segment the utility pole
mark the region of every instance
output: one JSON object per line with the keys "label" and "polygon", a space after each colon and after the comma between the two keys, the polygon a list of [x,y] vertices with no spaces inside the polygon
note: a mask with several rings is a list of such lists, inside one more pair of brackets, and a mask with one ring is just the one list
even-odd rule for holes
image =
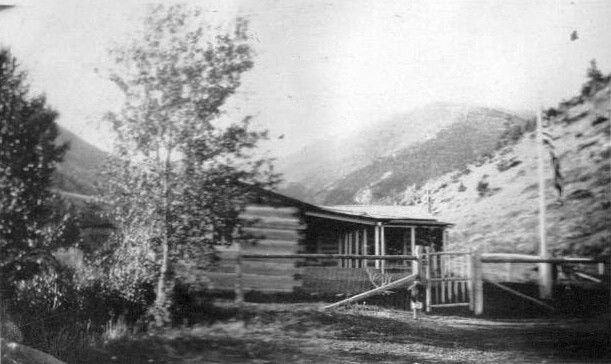
{"label": "utility pole", "polygon": [[[539,210],[539,230],[540,250],[539,254],[541,258],[549,258],[547,243],[545,217],[546,213],[545,192],[544,157],[544,152],[542,127],[542,113],[540,104],[537,109],[536,117],[537,129],[536,135],[537,149],[538,182],[539,186],[539,196],[538,200]],[[552,266],[550,263],[539,263],[539,297],[542,299],[551,299],[553,291]]]}

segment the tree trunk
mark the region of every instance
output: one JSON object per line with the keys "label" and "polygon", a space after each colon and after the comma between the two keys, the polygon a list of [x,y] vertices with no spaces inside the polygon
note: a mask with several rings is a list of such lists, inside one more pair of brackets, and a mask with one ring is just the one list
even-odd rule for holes
{"label": "tree trunk", "polygon": [[171,128],[168,137],[168,142],[164,167],[164,177],[163,194],[164,206],[162,246],[162,259],[158,281],[155,305],[155,322],[158,327],[164,326],[169,319],[169,315],[168,308],[169,304],[167,294],[166,282],[168,277],[169,263],[169,235],[170,201],[170,188],[169,184],[170,176],[172,144]]}

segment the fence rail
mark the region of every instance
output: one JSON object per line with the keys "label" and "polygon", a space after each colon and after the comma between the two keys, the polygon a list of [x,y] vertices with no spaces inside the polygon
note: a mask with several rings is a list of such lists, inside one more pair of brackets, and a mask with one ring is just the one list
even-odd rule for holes
{"label": "fence rail", "polygon": [[410,255],[364,255],[342,254],[258,254],[244,253],[239,255],[246,259],[301,259],[299,258],[307,259],[343,259],[366,260],[408,260],[417,261],[418,257]]}
{"label": "fence rail", "polygon": [[[550,309],[548,304],[484,277],[483,264],[511,263],[530,264],[573,265],[577,264],[598,265],[598,274],[577,272],[593,282],[603,283],[603,277],[609,274],[610,257],[589,258],[579,257],[542,257],[533,255],[502,253],[481,253],[478,249],[467,252],[440,252],[422,251],[418,249],[415,255],[367,255],[345,254],[293,254],[237,253],[237,265],[235,271],[235,287],[237,300],[243,300],[243,283],[261,276],[253,277],[245,275],[242,266],[245,260],[251,260],[253,264],[259,260],[276,260],[303,259],[303,265],[294,265],[296,279],[302,290],[306,292],[310,289],[332,291],[341,291],[344,295],[357,294],[351,298],[341,302],[351,302],[394,287],[403,286],[419,277],[426,286],[426,307],[428,312],[433,307],[467,306],[477,315],[482,314],[484,310],[484,280],[510,293]],[[341,260],[370,261],[402,261],[404,266],[393,267],[385,272],[383,268],[368,267],[366,263],[347,267],[340,264]],[[311,260],[338,260],[338,266],[324,265],[310,265]],[[245,262],[247,270],[253,268]],[[289,263],[278,262],[285,265]],[[286,278],[292,280],[293,276]],[[276,267],[277,263],[270,266]]]}
{"label": "fence rail", "polygon": [[609,259],[599,258],[586,258],[578,257],[570,258],[572,257],[558,258],[559,257],[544,258],[539,256],[529,255],[508,254],[494,253],[483,253],[480,260],[484,263],[541,263],[564,264],[596,264],[609,262]]}

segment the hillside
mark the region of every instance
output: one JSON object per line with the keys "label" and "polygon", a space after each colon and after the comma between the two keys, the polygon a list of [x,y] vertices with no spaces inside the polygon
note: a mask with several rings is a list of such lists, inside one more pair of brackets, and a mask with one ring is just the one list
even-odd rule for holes
{"label": "hillside", "polygon": [[[610,194],[611,172],[610,157],[611,151],[609,113],[611,92],[607,78],[606,86],[592,96],[575,98],[560,104],[546,129],[553,137],[564,180],[562,199],[553,186],[553,173],[547,152],[545,162],[548,243],[553,254],[591,256],[609,253],[611,248],[611,205]],[[490,252],[538,253],[538,240],[537,169],[535,131],[527,131],[513,144],[505,147],[489,157],[468,165],[465,169],[448,173],[428,182],[432,190],[433,207],[438,211],[438,218],[456,224],[450,236],[456,250],[478,247]],[[399,192],[384,197],[391,202],[400,203],[402,196]]]}
{"label": "hillside", "polygon": [[333,184],[333,188],[329,190],[325,204],[360,203],[370,203],[374,201],[390,203],[383,198],[402,192],[407,186],[422,184],[431,179],[453,170],[461,169],[480,156],[489,154],[499,147],[501,140],[511,126],[523,127],[528,121],[511,114],[492,109],[479,108],[470,110],[463,119],[457,121],[438,132],[435,137],[411,146],[384,158],[379,158],[368,165],[352,172]]}
{"label": "hillside", "polygon": [[88,195],[95,193],[94,185],[97,179],[97,172],[108,155],[96,147],[85,141],[70,131],[62,127],[58,127],[60,133],[57,139],[57,143],[69,142],[70,147],[65,156],[63,161],[58,165],[53,177],[55,187],[60,190],[68,192],[78,193]]}
{"label": "hillside", "polygon": [[[404,114],[385,120],[353,133],[325,139],[307,146],[297,153],[278,161],[278,170],[284,173],[286,183],[281,191],[295,197],[319,203],[327,202],[348,203],[359,189],[382,177],[389,169],[379,173],[378,169],[384,169],[383,165],[395,167],[395,163],[414,150],[409,148],[433,139],[443,130],[454,124],[467,120],[474,124],[482,120],[487,121],[491,133],[495,135],[500,127],[510,119],[521,119],[516,115],[492,109],[470,107],[466,105],[443,103],[433,103]],[[328,196],[333,196],[329,201]]]}

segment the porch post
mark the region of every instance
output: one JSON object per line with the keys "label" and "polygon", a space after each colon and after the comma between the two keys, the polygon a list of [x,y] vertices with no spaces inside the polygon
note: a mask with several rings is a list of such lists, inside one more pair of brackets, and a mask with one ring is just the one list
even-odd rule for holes
{"label": "porch post", "polygon": [[[342,234],[340,233],[338,237],[338,245],[337,250],[338,248],[338,254],[342,254],[343,253],[342,244]],[[343,263],[342,259],[338,259],[337,262],[339,267],[342,267]]]}
{"label": "porch post", "polygon": [[[374,254],[377,256],[381,255],[380,254],[380,223],[377,224],[379,225],[374,226],[374,250],[375,250]],[[380,260],[376,258],[375,263],[375,268],[378,269],[380,268]]]}
{"label": "porch post", "polygon": [[[360,247],[359,230],[357,228],[354,232],[353,231],[354,235],[355,254],[360,256],[360,251],[361,251]],[[355,260],[355,267],[360,267],[361,265],[361,261],[359,260]]]}
{"label": "porch post", "polygon": [[[411,237],[411,254],[412,256],[416,255],[416,232],[415,230],[416,228],[412,226],[410,229]],[[412,272],[416,272],[415,271],[417,268],[417,262],[413,261],[412,262]]]}
{"label": "porch post", "polygon": [[[382,225],[380,225],[380,233],[381,237],[380,239],[381,251],[381,255],[385,255],[386,254],[386,250],[385,231],[385,227]],[[386,264],[386,260],[382,260],[381,263],[381,272],[384,273]]]}
{"label": "porch post", "polygon": [[[368,250],[367,233],[367,229],[366,226],[363,230],[363,255],[368,255]],[[366,267],[368,266],[368,262],[367,260],[363,260],[363,266]]]}

